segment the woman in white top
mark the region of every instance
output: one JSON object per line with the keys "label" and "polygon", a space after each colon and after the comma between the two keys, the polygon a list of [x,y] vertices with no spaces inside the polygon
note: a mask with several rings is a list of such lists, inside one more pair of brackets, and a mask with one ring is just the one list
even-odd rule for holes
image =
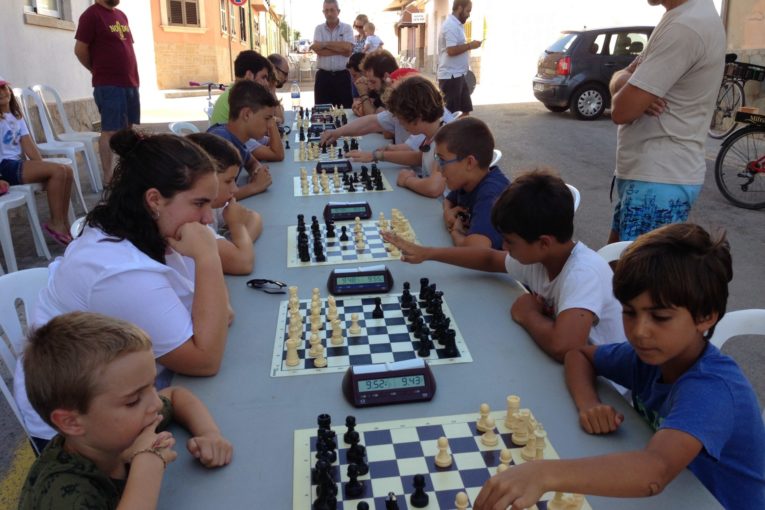
{"label": "woman in white top", "polygon": [[[174,135],[147,135],[124,129],[113,136],[109,145],[120,157],[114,176],[102,202],[89,213],[83,233],[69,245],[64,255],[51,264],[48,286],[42,290],[32,316],[32,324],[40,325],[57,315],[73,311],[97,312],[132,322],[147,332],[152,340],[154,354],[160,366],[185,375],[211,376],[219,370],[225,346],[229,316],[228,298],[214,234],[205,225],[212,222],[211,203],[217,194],[218,183],[214,164],[206,153],[190,141]],[[20,358],[14,381],[16,397],[30,433],[35,437],[48,439],[55,434],[36,414],[27,401]],[[160,370],[157,383],[160,388],[168,383],[171,372]]]}

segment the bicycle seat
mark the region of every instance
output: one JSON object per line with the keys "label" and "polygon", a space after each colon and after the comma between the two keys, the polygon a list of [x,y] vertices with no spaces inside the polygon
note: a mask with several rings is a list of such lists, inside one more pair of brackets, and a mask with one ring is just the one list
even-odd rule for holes
{"label": "bicycle seat", "polygon": [[737,59],[737,54],[735,53],[729,53],[725,55],[725,64],[735,62]]}

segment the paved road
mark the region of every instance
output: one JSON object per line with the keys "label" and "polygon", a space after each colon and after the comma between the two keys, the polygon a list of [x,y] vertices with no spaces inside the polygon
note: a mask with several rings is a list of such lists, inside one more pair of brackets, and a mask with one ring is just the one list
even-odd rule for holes
{"label": "paved road", "polygon": [[[603,245],[608,234],[612,208],[608,196],[613,169],[616,138],[616,129],[607,116],[594,122],[576,121],[570,114],[552,114],[537,102],[506,105],[480,105],[474,113],[487,122],[495,134],[497,146],[503,153],[501,167],[513,175],[537,165],[550,166],[557,169],[565,180],[578,188],[582,196],[582,202],[576,216],[576,237],[591,247],[598,248]],[[714,184],[712,169],[718,143],[710,139],[707,149],[709,170],[707,182],[690,219],[708,228],[725,228],[732,246],[734,266],[734,278],[730,287],[729,310],[748,308],[765,308],[765,274],[760,258],[765,251],[765,212],[739,209],[729,204],[719,193]],[[756,368],[765,365],[765,350],[756,344],[759,338],[743,337],[729,343],[725,348],[742,366],[758,392],[761,402],[765,401],[765,374]],[[5,472],[12,463],[13,455],[22,441],[20,431],[4,401],[0,403],[0,442],[0,473]],[[28,229],[22,220],[13,231],[20,268],[43,266],[46,262],[35,257]],[[3,499],[3,484],[0,482],[0,508],[13,507],[9,499]],[[47,206],[42,198],[37,198],[41,217],[47,217]],[[165,130],[165,124],[144,126],[153,130]],[[50,245],[54,256],[63,252],[59,246]],[[98,198],[91,194],[88,201],[95,202]]]}

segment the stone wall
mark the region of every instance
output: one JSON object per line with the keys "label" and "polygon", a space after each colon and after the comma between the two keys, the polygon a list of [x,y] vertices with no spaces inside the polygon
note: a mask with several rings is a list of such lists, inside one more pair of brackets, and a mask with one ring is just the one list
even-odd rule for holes
{"label": "stone wall", "polygon": [[[760,108],[761,113],[765,112],[765,82],[748,81],[745,85],[746,102],[747,106],[752,106]],[[738,56],[737,60],[760,66],[765,67],[765,49],[749,49],[747,50],[734,50]]]}
{"label": "stone wall", "polygon": [[157,74],[157,88],[161,90],[168,89],[187,88],[190,81],[210,81],[227,83],[230,79],[230,67],[228,49],[211,45],[198,45],[174,43],[158,43],[155,46]]}

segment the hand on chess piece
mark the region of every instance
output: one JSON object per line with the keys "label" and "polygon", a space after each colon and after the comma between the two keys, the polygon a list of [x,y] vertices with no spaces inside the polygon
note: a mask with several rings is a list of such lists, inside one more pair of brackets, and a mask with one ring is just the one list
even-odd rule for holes
{"label": "hand on chess piece", "polygon": [[473,510],[489,510],[497,508],[511,508],[515,510],[530,508],[548,491],[545,485],[548,472],[545,471],[546,462],[530,462],[514,466],[492,477],[484,484],[473,504]]}
{"label": "hand on chess piece", "polygon": [[254,191],[256,194],[266,190],[272,183],[272,179],[268,165],[261,165],[256,167],[252,174],[250,175],[249,182],[255,184]]}
{"label": "hand on chess piece", "polygon": [[399,172],[397,179],[397,185],[403,187],[407,187],[407,181],[413,178],[417,179],[416,173],[411,169],[404,169]]}
{"label": "hand on chess piece", "polygon": [[420,263],[428,259],[426,255],[428,248],[405,240],[393,232],[387,231],[383,231],[381,234],[384,240],[396,246],[401,252],[400,260],[414,264]]}
{"label": "hand on chess piece", "polygon": [[356,150],[350,151],[345,155],[352,161],[355,162],[365,163],[373,161],[373,153],[371,152]]}
{"label": "hand on chess piece", "polygon": [[589,434],[607,434],[615,431],[621,424],[624,420],[624,416],[609,405],[604,404],[596,402],[592,405],[579,411],[579,419],[581,427]]}
{"label": "hand on chess piece", "polygon": [[326,130],[321,133],[320,138],[319,145],[324,145],[334,143],[341,136],[336,133],[337,130]]}

